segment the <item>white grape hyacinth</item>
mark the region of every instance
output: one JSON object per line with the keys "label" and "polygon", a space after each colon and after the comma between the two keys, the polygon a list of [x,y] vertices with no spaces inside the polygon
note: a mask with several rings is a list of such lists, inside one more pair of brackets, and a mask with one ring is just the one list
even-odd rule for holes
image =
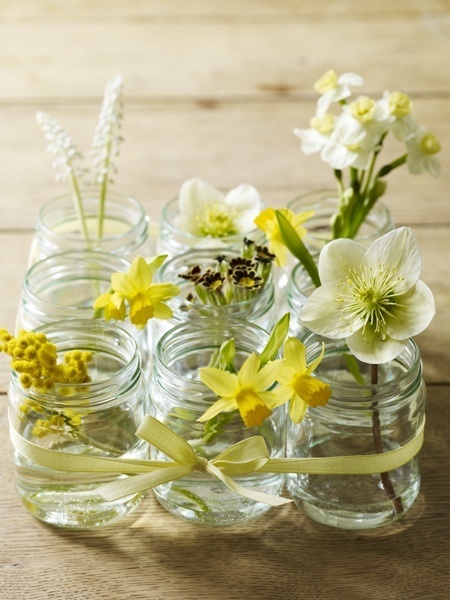
{"label": "white grape hyacinth", "polygon": [[302,324],[311,331],[332,339],[345,339],[350,351],[361,361],[372,364],[381,364],[392,360],[400,354],[410,338],[422,332],[429,324],[435,314],[435,305],[432,292],[419,278],[422,266],[422,261],[415,238],[410,228],[403,227],[388,233],[377,240],[367,249],[362,245],[350,239],[341,238],[328,243],[321,251],[318,268],[322,285],[313,292],[302,309],[299,318]]}

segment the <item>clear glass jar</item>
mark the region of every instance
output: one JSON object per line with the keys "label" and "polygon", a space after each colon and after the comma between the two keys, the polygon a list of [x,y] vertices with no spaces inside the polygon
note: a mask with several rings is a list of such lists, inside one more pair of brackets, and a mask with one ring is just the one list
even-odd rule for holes
{"label": "clear glass jar", "polygon": [[[321,457],[367,455],[390,451],[404,445],[414,438],[425,419],[425,388],[419,351],[415,343],[410,339],[401,355],[386,364],[374,366],[358,362],[360,372],[366,383],[360,385],[349,372],[346,359],[349,352],[345,342],[328,340],[326,344],[324,357],[314,374],[332,387],[332,395],[327,405],[309,409],[299,425],[289,424],[287,438],[287,457]],[[419,492],[420,482],[419,459],[418,454],[406,464],[385,474],[361,475],[288,475],[288,488],[293,499],[308,516],[326,525],[353,530],[374,528],[387,524],[400,517],[411,507]],[[321,353],[323,338],[312,334],[305,340],[308,363]],[[374,379],[374,368],[378,375]]]}
{"label": "clear glass jar", "polygon": [[148,234],[148,219],[141,204],[131,196],[109,192],[105,204],[104,233],[102,238],[98,239],[98,208],[99,202],[97,189],[87,189],[81,191],[83,206],[90,240],[86,240],[83,235],[74,201],[70,194],[64,194],[44,204],[39,212],[36,224],[36,230],[29,256],[29,265],[57,253],[76,250],[99,250],[115,254],[130,260],[137,255],[148,256],[155,252]]}
{"label": "clear glass jar", "polygon": [[[30,330],[45,324],[71,318],[80,319],[95,319],[95,313],[93,306],[96,298],[101,294],[108,291],[111,285],[111,274],[117,272],[127,272],[131,266],[129,261],[116,255],[97,251],[80,250],[52,255],[32,265],[25,274],[16,320],[16,332],[22,329]],[[126,330],[135,338],[142,358],[142,365],[147,369],[149,360],[148,328],[138,329],[127,320],[116,324]]]}
{"label": "clear glass jar", "polygon": [[[251,436],[260,435],[264,437],[271,456],[284,457],[285,439],[285,407],[277,408],[261,427],[247,428],[238,413],[225,413],[218,416],[216,429],[208,429],[208,425],[196,421],[217,398],[212,391],[199,380],[198,369],[208,365],[212,355],[224,341],[234,338],[238,368],[252,352],[261,352],[268,340],[268,334],[258,326],[241,321],[218,321],[211,319],[198,324],[188,323],[176,326],[161,338],[156,349],[151,387],[152,414],[190,443],[197,453],[207,459],[213,458],[230,446]],[[194,473],[188,477],[156,487],[154,491],[159,502],[173,514],[195,522],[211,525],[231,525],[257,516],[269,509],[268,505],[243,498],[230,490],[219,480],[206,473]],[[253,474],[235,479],[244,486],[276,495],[280,494],[284,485],[284,476],[279,474]],[[163,459],[157,451],[153,451],[153,459]]]}
{"label": "clear glass jar", "polygon": [[[17,373],[13,372],[9,391],[10,413],[10,426],[23,438],[39,446],[62,452],[101,457],[142,459],[148,457],[148,445],[137,437],[135,433],[144,416],[148,413],[148,401],[136,344],[129,334],[116,326],[99,321],[83,320],[66,320],[43,326],[36,330],[45,334],[49,340],[57,346],[59,361],[65,352],[76,349],[93,352],[93,360],[88,365],[91,382],[74,386],[70,384],[59,384],[46,393],[23,388]],[[110,523],[124,516],[140,503],[142,493],[136,494],[110,502],[94,492],[100,485],[123,476],[115,474],[64,472],[42,466],[23,457],[19,452],[15,454],[16,487],[26,508],[38,519],[57,526],[72,528],[89,528]]]}
{"label": "clear glass jar", "polygon": [[260,245],[264,243],[265,237],[263,232],[257,228],[244,234],[240,233],[235,235],[220,238],[216,238],[209,236],[201,237],[178,229],[174,224],[175,218],[179,212],[178,205],[178,197],[175,197],[164,206],[160,220],[159,236],[157,244],[157,249],[159,254],[167,254],[172,257],[185,252],[193,248],[216,248],[241,250],[244,236],[248,238]]}
{"label": "clear glass jar", "polygon": [[[305,223],[307,233],[303,241],[311,251],[319,251],[331,238],[330,220],[337,210],[337,190],[318,190],[300,196],[288,203],[287,207],[296,213],[312,210],[316,213]],[[368,248],[373,241],[395,228],[389,209],[379,199],[370,211],[354,239]]]}
{"label": "clear glass jar", "polygon": [[167,321],[155,320],[152,324],[153,338],[158,340],[161,335],[173,326],[189,321],[212,317],[219,320],[224,319],[240,319],[255,323],[264,329],[269,330],[274,326],[278,318],[274,306],[274,299],[275,291],[272,276],[259,294],[253,298],[239,302],[222,305],[206,305],[197,300],[193,302],[188,300],[187,296],[194,291],[194,284],[179,275],[187,272],[193,267],[199,265],[204,272],[220,254],[230,259],[240,256],[238,251],[228,250],[224,251],[223,248],[191,250],[166,261],[156,275],[156,280],[160,282],[167,282],[180,286],[180,293],[167,302],[173,312],[173,318]]}
{"label": "clear glass jar", "polygon": [[315,287],[309,275],[301,263],[298,263],[291,272],[287,283],[286,295],[287,309],[291,313],[289,335],[296,337],[301,340],[310,333],[308,329],[303,326],[299,321],[298,317],[301,309],[310,295],[314,291]]}

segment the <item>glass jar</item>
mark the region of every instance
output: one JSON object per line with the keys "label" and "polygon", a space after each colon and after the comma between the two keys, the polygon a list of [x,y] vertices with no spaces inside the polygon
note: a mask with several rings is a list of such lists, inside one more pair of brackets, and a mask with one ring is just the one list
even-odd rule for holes
{"label": "glass jar", "polygon": [[220,238],[216,238],[209,236],[201,237],[179,229],[174,225],[175,217],[179,214],[178,203],[178,197],[175,197],[164,206],[160,220],[159,236],[157,244],[157,249],[159,254],[167,254],[172,257],[185,252],[193,248],[216,248],[241,250],[244,236],[249,238],[259,245],[264,243],[265,237],[263,233],[260,229],[256,228],[244,234],[242,233]]}
{"label": "glass jar", "polygon": [[[217,398],[211,390],[199,380],[198,370],[208,365],[212,355],[224,341],[233,338],[236,346],[237,369],[252,352],[261,352],[268,340],[268,334],[256,325],[237,320],[224,322],[211,319],[198,324],[190,323],[178,325],[166,333],[158,342],[154,359],[154,368],[151,383],[152,414],[190,443],[196,452],[207,459],[211,459],[230,446],[253,435],[262,435],[265,439],[270,455],[278,457],[284,456],[285,438],[285,407],[277,408],[261,427],[246,428],[238,412],[224,413],[206,423],[200,423],[196,421]],[[162,505],[173,514],[195,522],[211,525],[231,525],[257,516],[269,509],[268,505],[243,498],[230,490],[218,479],[206,473],[194,473],[179,480],[162,485],[154,489],[157,498]],[[279,474],[253,474],[235,479],[241,484],[249,488],[277,495],[281,493],[284,483],[284,476]],[[153,451],[153,459],[163,459],[157,451]]]}
{"label": "glass jar", "polygon": [[[399,448],[415,437],[425,418],[425,388],[419,351],[415,343],[410,340],[403,351],[396,359],[382,365],[370,365],[357,361],[360,373],[365,383],[358,383],[348,370],[348,348],[342,340],[328,340],[325,344],[325,354],[314,375],[332,387],[332,395],[327,405],[309,409],[299,425],[289,424],[287,438],[287,457],[323,457],[379,454]],[[385,525],[402,516],[411,506],[418,495],[420,484],[419,457],[417,455],[403,466],[383,474],[361,475],[288,475],[288,488],[293,499],[308,516],[324,524],[345,529],[368,529]],[[321,353],[323,338],[312,334],[305,339],[308,364]]]}
{"label": "glass jar", "polygon": [[289,335],[296,337],[301,340],[309,333],[309,330],[300,323],[298,318],[301,309],[312,292],[316,289],[309,275],[301,263],[298,263],[293,269],[288,279],[286,293],[287,310],[291,313]]}
{"label": "glass jar", "polygon": [[[299,196],[288,203],[287,207],[296,213],[312,210],[316,213],[305,223],[307,233],[303,241],[311,251],[319,251],[331,238],[330,222],[337,209],[338,198],[336,190],[319,190]],[[383,203],[378,200],[370,211],[354,239],[368,248],[372,242],[386,233],[394,229],[394,224],[389,209]]]}
{"label": "glass jar", "polygon": [[[148,398],[139,365],[139,356],[135,342],[129,334],[116,326],[99,321],[83,320],[66,320],[46,325],[35,330],[45,334],[50,342],[56,345],[60,362],[65,352],[76,349],[93,352],[93,360],[87,365],[92,382],[74,385],[58,384],[48,392],[24,389],[17,373],[13,371],[9,392],[11,428],[24,439],[38,446],[66,453],[101,457],[143,459],[148,457],[148,445],[134,434],[148,410]],[[35,517],[50,524],[71,528],[90,528],[109,523],[123,517],[139,504],[143,494],[136,494],[110,502],[95,491],[100,485],[122,477],[118,474],[67,472],[45,467],[29,460],[16,451],[15,459],[16,485],[23,503]]]}
{"label": "glass jar", "polygon": [[274,300],[275,290],[271,275],[262,291],[253,298],[246,300],[223,305],[203,304],[199,300],[191,301],[186,298],[194,291],[194,283],[179,276],[188,272],[192,267],[199,265],[203,272],[211,265],[216,257],[220,255],[225,256],[227,260],[240,256],[238,251],[228,250],[224,251],[223,248],[190,250],[165,262],[156,275],[156,280],[160,282],[167,282],[180,286],[180,293],[167,302],[173,312],[172,320],[164,321],[154,320],[152,329],[154,339],[158,340],[165,331],[174,326],[188,321],[192,322],[200,319],[212,317],[219,320],[226,319],[240,319],[255,323],[264,329],[269,330],[274,326],[277,319],[274,308]]}
{"label": "glass jar", "polygon": [[[80,319],[94,319],[96,315],[93,306],[96,298],[101,294],[108,291],[111,285],[111,274],[117,272],[128,272],[130,267],[129,261],[116,255],[97,251],[80,250],[52,255],[32,265],[25,274],[16,320],[16,332],[22,329],[30,330],[45,324],[71,318]],[[138,329],[127,320],[116,324],[126,330],[135,338],[142,358],[142,365],[147,368],[149,360],[148,328]]]}
{"label": "glass jar", "polygon": [[105,204],[104,233],[102,238],[98,239],[98,210],[99,202],[97,189],[87,189],[81,191],[84,212],[89,236],[89,241],[84,238],[73,198],[70,194],[64,194],[44,204],[39,212],[36,224],[36,230],[29,256],[29,265],[57,253],[75,250],[99,250],[115,254],[130,260],[138,255],[148,256],[154,253],[151,240],[148,236],[148,219],[141,204],[131,196],[109,192]]}

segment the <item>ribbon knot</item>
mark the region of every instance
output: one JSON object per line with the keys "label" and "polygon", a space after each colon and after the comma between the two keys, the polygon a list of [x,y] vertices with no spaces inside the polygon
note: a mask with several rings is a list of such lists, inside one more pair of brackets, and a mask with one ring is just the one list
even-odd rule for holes
{"label": "ribbon knot", "polygon": [[195,472],[204,472],[207,470],[208,464],[208,460],[202,456],[196,455],[196,463],[194,469]]}

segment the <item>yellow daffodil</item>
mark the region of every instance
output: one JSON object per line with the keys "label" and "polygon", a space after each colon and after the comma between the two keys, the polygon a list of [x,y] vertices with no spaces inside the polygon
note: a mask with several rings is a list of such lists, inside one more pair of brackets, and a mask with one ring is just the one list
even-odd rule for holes
{"label": "yellow daffodil", "polygon": [[179,286],[167,283],[152,283],[154,272],[161,262],[157,259],[151,263],[147,263],[142,257],[135,257],[128,273],[114,273],[111,277],[112,291],[101,295],[94,304],[94,309],[104,309],[104,316],[106,320],[111,319],[124,320],[126,313],[126,301],[129,305],[129,316],[132,323],[139,327],[143,327],[150,318],[167,319],[172,317],[172,310],[164,303],[179,293]]}
{"label": "yellow daffodil", "polygon": [[[288,253],[283,237],[281,233],[275,209],[271,208],[267,208],[261,212],[255,220],[255,224],[265,233],[269,243],[269,249],[276,257],[276,264],[280,266],[286,265]],[[286,208],[282,208],[278,211],[283,214],[298,234],[301,239],[306,235],[307,230],[301,225],[314,214],[314,211],[306,211],[295,215],[292,210]]]}
{"label": "yellow daffodil", "polygon": [[235,374],[212,367],[205,367],[200,369],[200,380],[220,397],[197,421],[204,422],[222,412],[238,409],[244,422],[247,427],[260,426],[266,418],[270,416],[274,407],[282,403],[278,387],[273,391],[265,391],[275,383],[283,363],[279,360],[270,362],[261,369],[259,357],[255,354],[251,354],[246,360],[237,374]]}
{"label": "yellow daffodil", "polygon": [[305,346],[296,338],[291,337],[286,340],[284,347],[284,354],[283,367],[277,379],[280,384],[280,397],[287,395],[290,401],[289,408],[290,419],[295,423],[299,423],[302,419],[306,411],[308,406],[313,407],[326,405],[332,393],[329,386],[320,380],[310,375],[320,363],[323,357],[324,346],[320,355],[308,366],[306,365]]}

